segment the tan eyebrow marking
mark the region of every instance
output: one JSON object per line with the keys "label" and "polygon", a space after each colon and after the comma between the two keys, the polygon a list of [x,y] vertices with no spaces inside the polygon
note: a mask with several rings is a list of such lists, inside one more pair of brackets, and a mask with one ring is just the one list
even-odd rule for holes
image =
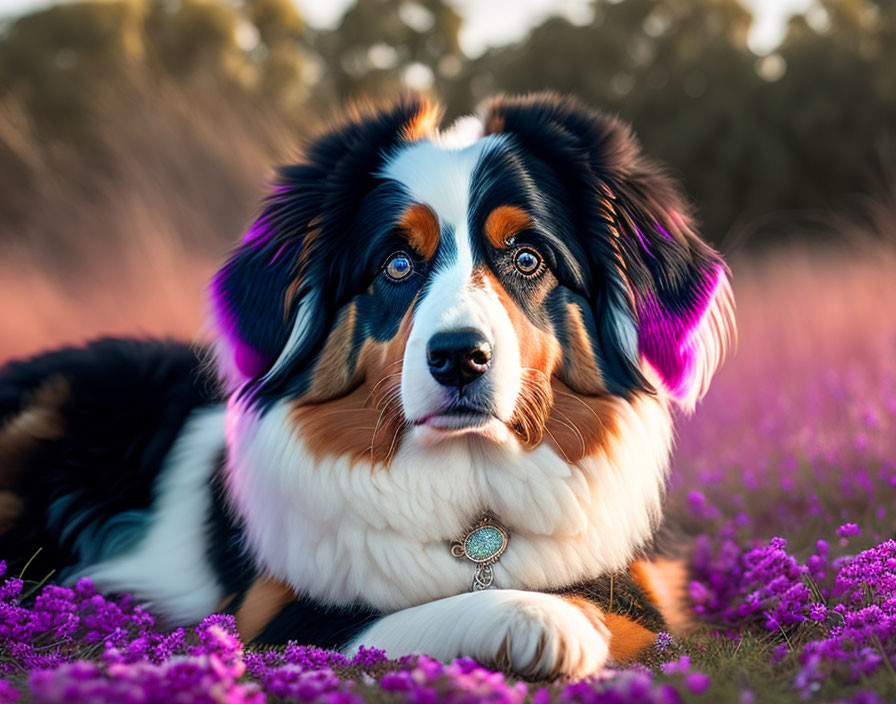
{"label": "tan eyebrow marking", "polygon": [[486,220],[484,228],[486,237],[494,247],[502,249],[507,246],[507,240],[521,231],[531,227],[531,219],[525,211],[518,207],[506,205],[494,209]]}
{"label": "tan eyebrow marking", "polygon": [[414,204],[407,208],[397,225],[410,244],[424,259],[430,260],[438,248],[440,233],[438,218],[433,210],[425,204]]}

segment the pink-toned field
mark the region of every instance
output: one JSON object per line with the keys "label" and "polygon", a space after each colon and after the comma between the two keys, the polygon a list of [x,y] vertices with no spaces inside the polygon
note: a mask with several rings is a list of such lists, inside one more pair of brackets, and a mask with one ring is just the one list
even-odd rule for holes
{"label": "pink-toned field", "polygon": [[[526,701],[545,702],[887,701],[896,696],[896,542],[896,431],[896,257],[884,245],[864,246],[812,254],[798,248],[733,263],[740,341],[695,416],[680,423],[668,513],[683,529],[692,552],[693,580],[689,586],[699,625],[688,638],[657,640],[657,666],[612,673],[586,683],[525,684],[510,681],[464,660],[448,666],[423,658],[392,662],[371,651],[353,661],[298,646],[262,654],[243,649],[228,618],[212,618],[194,631],[160,634],[150,616],[128,601],[107,600],[82,583],[75,591],[37,585],[43,574],[8,580],[0,595],[0,701],[202,702],[319,701]],[[169,238],[134,237],[129,246],[87,256],[78,271],[48,270],[23,258],[5,258],[0,266],[0,359],[104,333],[168,334],[189,339],[200,338],[204,282],[214,268],[218,252],[172,246]]]}

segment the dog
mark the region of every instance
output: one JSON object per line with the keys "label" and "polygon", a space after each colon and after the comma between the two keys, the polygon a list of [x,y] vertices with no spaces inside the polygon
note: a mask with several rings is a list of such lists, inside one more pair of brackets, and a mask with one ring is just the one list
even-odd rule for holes
{"label": "dog", "polygon": [[[209,286],[213,339],[208,351],[165,340],[107,339],[7,364],[0,375],[0,556],[68,584],[85,575],[106,591],[133,593],[170,625],[192,624],[215,610],[234,613],[243,638],[263,643],[297,642],[354,653],[362,645],[383,649],[391,658],[420,652],[444,659],[466,656],[527,678],[584,677],[608,665],[646,657],[658,633],[683,623],[684,568],[656,548],[677,408],[689,413],[704,394],[734,331],[729,273],[720,255],[699,238],[686,200],[674,179],[644,154],[625,123],[556,94],[494,97],[477,114],[440,130],[440,110],[419,96],[407,95],[382,108],[353,109],[337,126],[312,141],[298,163],[282,168],[259,215]],[[212,385],[203,369],[211,365],[220,383]]]}

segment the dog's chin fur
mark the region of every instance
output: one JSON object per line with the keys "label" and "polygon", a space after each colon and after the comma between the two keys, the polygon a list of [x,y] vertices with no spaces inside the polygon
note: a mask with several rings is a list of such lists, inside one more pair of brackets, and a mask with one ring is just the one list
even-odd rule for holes
{"label": "dog's chin fur", "polygon": [[455,442],[467,436],[471,441],[475,438],[500,445],[513,441],[513,431],[503,422],[494,418],[475,424],[462,425],[429,423],[417,424],[414,431],[414,442],[422,449],[429,448],[441,443]]}
{"label": "dog's chin fur", "polygon": [[362,602],[386,613],[469,590],[471,575],[469,563],[453,558],[447,548],[486,509],[493,511],[510,530],[512,547],[495,567],[495,580],[502,588],[547,589],[625,568],[659,520],[672,434],[670,412],[661,397],[642,395],[629,402],[616,400],[617,431],[601,452],[570,465],[546,443],[528,452],[509,433],[502,444],[472,432],[430,444],[421,428],[409,431],[389,466],[353,463],[345,456],[313,458],[303,445],[301,429],[291,424],[289,403],[279,403],[261,415],[234,399],[227,409],[228,483],[233,501],[244,521],[250,550],[266,571],[323,603],[338,605]]}

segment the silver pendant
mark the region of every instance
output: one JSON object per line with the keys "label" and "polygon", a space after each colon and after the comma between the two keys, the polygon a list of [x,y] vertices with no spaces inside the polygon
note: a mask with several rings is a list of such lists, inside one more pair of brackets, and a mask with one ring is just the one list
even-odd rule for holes
{"label": "silver pendant", "polygon": [[461,539],[451,544],[451,554],[456,558],[465,558],[474,563],[475,569],[470,591],[480,591],[494,587],[494,574],[492,566],[499,561],[509,543],[509,531],[492,518],[490,514],[485,514]]}

